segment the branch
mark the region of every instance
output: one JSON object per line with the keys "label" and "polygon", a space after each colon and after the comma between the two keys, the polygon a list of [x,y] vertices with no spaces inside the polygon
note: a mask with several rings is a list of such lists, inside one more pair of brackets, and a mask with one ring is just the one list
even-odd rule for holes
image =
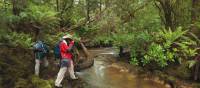
{"label": "branch", "polygon": [[[130,21],[130,19],[134,17],[136,12],[137,12],[142,9],[146,6],[151,2],[151,0],[147,2],[141,6],[137,8],[133,11],[128,10],[127,13],[128,11],[128,16],[131,17],[125,20],[124,21],[125,24],[126,22]],[[121,9],[126,10],[124,8]]]}
{"label": "branch", "polygon": [[[159,9],[159,13],[161,14],[159,14],[161,18],[161,20],[166,26],[166,23],[164,17],[161,15],[162,11],[161,7],[156,3],[156,1],[159,2],[162,7],[163,7],[164,4],[163,2],[159,0],[155,0],[154,2],[155,6]],[[164,9],[165,8],[163,8],[163,9]]]}
{"label": "branch", "polygon": [[156,1],[159,2],[161,2],[157,0],[155,1],[154,2],[155,6],[159,9],[159,16],[161,17],[161,21],[164,22],[165,26],[166,25],[165,21],[162,15],[161,14],[162,10],[160,6],[156,3]]}

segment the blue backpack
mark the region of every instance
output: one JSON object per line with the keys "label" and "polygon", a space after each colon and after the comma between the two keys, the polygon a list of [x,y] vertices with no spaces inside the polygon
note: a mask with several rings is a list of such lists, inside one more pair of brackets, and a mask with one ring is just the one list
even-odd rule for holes
{"label": "blue backpack", "polygon": [[60,44],[62,42],[59,42],[55,45],[54,50],[54,55],[56,59],[61,59]]}
{"label": "blue backpack", "polygon": [[44,53],[48,53],[49,51],[49,50],[47,46],[48,45],[46,45],[41,41],[37,41],[35,45],[33,47],[34,49],[40,51]]}

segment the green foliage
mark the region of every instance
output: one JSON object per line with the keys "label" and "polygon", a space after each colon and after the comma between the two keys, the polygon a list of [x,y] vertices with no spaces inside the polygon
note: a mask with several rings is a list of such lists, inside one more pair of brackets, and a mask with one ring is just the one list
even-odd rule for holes
{"label": "green foliage", "polygon": [[[145,65],[151,62],[152,61],[154,61],[158,63],[159,65],[159,66],[163,67],[167,65],[167,61],[171,59],[170,58],[166,56],[165,55],[163,47],[160,45],[152,43],[149,47],[149,48],[146,55],[145,55],[143,60],[142,61],[143,64]],[[174,57],[169,56],[172,58]]]}
{"label": "green foliage", "polygon": [[37,76],[32,76],[31,78],[31,82],[32,82],[34,87],[39,88],[53,88],[51,84],[51,81],[41,79]]}
{"label": "green foliage", "polygon": [[199,61],[193,60],[189,60],[188,62],[187,60],[188,66],[190,69],[195,66],[198,62]]}
{"label": "green foliage", "polygon": [[[52,45],[53,48],[54,46],[54,45],[58,43],[62,38],[64,35],[69,34],[68,32],[62,32],[58,33],[54,35],[47,34],[44,36],[44,40],[47,44]],[[80,42],[80,38],[78,34],[77,33],[73,33],[75,34],[72,34],[72,37],[75,42]]]}
{"label": "green foliage", "polygon": [[[12,3],[12,0],[0,0],[0,39],[1,43],[9,44],[13,46],[26,48],[30,48],[32,44],[33,40],[33,35],[38,29],[42,29],[38,35],[42,35],[44,41],[51,45],[55,45],[61,38],[61,37],[66,34],[59,29],[67,29],[75,25],[79,27],[73,29],[75,33],[73,36],[76,42],[80,41],[80,37],[83,37],[83,39],[90,39],[90,43],[94,45],[112,44],[117,47],[121,46],[130,49],[131,59],[131,64],[142,65],[147,65],[153,63],[157,63],[153,66],[157,66],[162,68],[168,66],[170,63],[177,62],[181,63],[184,60],[189,60],[197,54],[198,48],[200,44],[198,37],[193,34],[190,34],[196,39],[195,41],[189,37],[185,35],[189,32],[186,30],[182,30],[190,27],[191,19],[191,9],[195,9],[192,6],[192,1],[188,0],[141,0],[72,0],[13,0],[16,1],[27,1],[25,2]],[[9,80],[12,79],[12,75],[17,81],[16,84],[16,88],[24,87],[27,83],[26,79],[21,78],[17,78],[17,76],[22,76],[19,74],[24,72],[19,69],[25,69],[22,67],[18,67],[16,71],[10,68],[6,69],[5,73],[6,72],[12,71],[11,76],[5,77]],[[42,80],[36,77],[32,77],[32,82],[36,88],[51,88],[50,83],[46,80]],[[0,62],[0,69],[2,70],[1,66],[7,66],[11,67],[3,58]],[[20,66],[25,66],[15,59],[7,59]],[[19,15],[14,15],[13,13],[15,4],[19,10]],[[172,29],[168,29],[160,30],[166,26],[173,26]],[[189,67],[192,67],[195,63],[191,60]],[[199,28],[199,22],[192,24]],[[90,22],[86,22],[88,15]],[[185,70],[183,66],[180,70]],[[167,24],[168,21],[171,25]],[[179,25],[180,27],[176,29]]]}
{"label": "green foliage", "polygon": [[35,24],[36,26],[40,26],[40,27],[42,26],[43,28],[47,28],[51,29],[51,27],[54,27],[58,25],[58,23],[59,19],[55,16],[58,14],[57,12],[52,9],[54,8],[52,8],[47,5],[41,5],[37,6],[39,5],[29,4],[31,5],[27,8],[26,8],[24,12],[21,12],[19,16],[24,20],[30,21],[30,22]]}
{"label": "green foliage", "polygon": [[14,88],[14,86],[22,88],[33,88],[28,86],[30,86],[30,82],[28,81],[27,80],[29,75],[32,74],[32,70],[30,70],[30,68],[34,68],[33,63],[33,57],[30,51],[31,50],[26,50],[22,48],[19,47],[15,48],[10,48],[2,46],[1,45],[0,58],[0,65],[1,73],[0,75],[2,76],[1,79],[2,80],[1,84],[3,87],[1,88],[7,88],[4,86],[8,86],[8,83],[9,81],[9,84],[13,84],[14,85],[9,85],[10,87]]}
{"label": "green foliage", "polygon": [[[188,52],[189,56],[194,56],[198,57],[198,55],[197,51],[199,50],[200,40],[195,34],[191,33],[190,34],[196,41],[194,44],[193,42],[194,46],[193,44],[194,49],[188,49],[188,47],[183,45],[182,44],[182,48],[187,54]],[[192,69],[192,67],[194,67],[197,63],[198,65],[198,61],[196,60],[188,60],[187,63],[189,68]],[[183,55],[186,56],[188,55]],[[190,41],[190,43],[191,43],[191,42]]]}
{"label": "green foliage", "polygon": [[21,18],[21,17],[14,15],[13,15],[11,11],[3,10],[2,12],[0,8],[1,15],[0,13],[0,16],[3,18],[0,18],[1,22],[0,23],[0,28],[3,28],[7,27],[7,24],[16,24],[20,22]]}
{"label": "green foliage", "polygon": [[174,51],[182,52],[183,56],[186,58],[188,58],[196,55],[197,53],[197,48],[193,48],[190,46],[194,45],[193,46],[195,45],[189,43],[185,41],[185,42],[176,43],[179,47],[179,49]]}
{"label": "green foliage", "polygon": [[32,88],[32,86],[28,81],[28,80],[20,78],[19,78],[15,84],[15,87],[13,88]]}
{"label": "green foliage", "polygon": [[11,33],[3,34],[0,36],[0,40],[3,41],[0,43],[5,43],[9,45],[9,44],[13,46],[18,46],[26,48],[30,48],[32,45],[33,44],[31,36],[27,34],[14,32],[9,32]]}
{"label": "green foliage", "polygon": [[130,34],[124,34],[121,33],[117,34],[113,34],[113,37],[114,45],[119,47],[120,46],[127,46],[131,45],[132,42],[133,44],[134,38],[135,36],[133,34],[129,33]]}
{"label": "green foliage", "polygon": [[182,31],[182,28],[180,27],[175,30],[177,31],[172,32],[172,30],[171,29],[167,30],[160,31],[159,34],[160,37],[164,39],[161,41],[165,42],[164,45],[165,48],[169,48],[176,40],[184,35],[187,31],[186,29],[186,31]]}
{"label": "green foliage", "polygon": [[[160,13],[156,6],[153,5],[153,2],[146,2],[149,4],[145,5],[145,7],[144,8],[135,13],[135,17],[136,16],[132,23],[134,24],[133,28],[134,27],[140,30],[144,30],[150,32],[152,32],[159,31],[157,30],[162,28],[162,20],[160,20],[161,18],[159,14]],[[143,3],[146,3],[144,0]],[[142,2],[141,0],[140,4]]]}
{"label": "green foliage", "polygon": [[[144,64],[142,65],[150,64],[152,61],[157,63],[157,65],[161,67],[165,67],[167,66],[169,62],[174,62],[178,60],[178,58],[180,62],[181,60],[180,58],[183,58],[183,55],[185,56],[184,58],[189,58],[197,54],[196,51],[197,50],[190,47],[191,46],[195,44],[194,40],[193,42],[189,37],[183,36],[188,32],[186,31],[182,31],[182,29],[178,27],[176,31],[166,30],[162,30],[158,32],[154,33],[157,35],[155,36],[150,36],[155,38],[152,38],[152,40],[147,42],[149,45],[146,46],[147,50],[140,50],[142,54],[141,62],[140,63]],[[137,59],[140,59],[136,57],[138,56],[137,51],[134,50],[133,49],[131,54],[133,54],[132,57],[131,63],[134,64],[138,65]],[[143,49],[145,48],[140,48]],[[147,38],[146,40],[148,40]],[[177,45],[179,46],[176,46]]]}
{"label": "green foliage", "polygon": [[103,45],[112,44],[113,40],[111,37],[103,36],[99,36],[97,37],[93,40],[92,41],[94,45]]}

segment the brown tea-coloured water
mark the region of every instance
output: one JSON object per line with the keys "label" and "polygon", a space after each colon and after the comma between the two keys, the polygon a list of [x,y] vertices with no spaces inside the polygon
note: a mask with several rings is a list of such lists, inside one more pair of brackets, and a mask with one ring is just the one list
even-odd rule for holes
{"label": "brown tea-coloured water", "polygon": [[81,78],[88,84],[83,87],[86,88],[165,88],[165,86],[161,84],[155,82],[151,80],[145,80],[145,78],[141,77],[140,74],[137,74],[129,73],[126,68],[123,67],[116,62],[116,57],[114,57],[116,54],[113,48],[101,48],[99,49],[91,49],[90,51],[93,55],[95,59],[94,66],[88,69],[77,73],[79,76]]}

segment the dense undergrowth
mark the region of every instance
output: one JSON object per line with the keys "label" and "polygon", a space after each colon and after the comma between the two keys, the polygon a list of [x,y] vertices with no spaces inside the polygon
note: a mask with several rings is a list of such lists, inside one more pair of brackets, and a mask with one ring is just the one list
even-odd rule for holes
{"label": "dense undergrowth", "polygon": [[[111,46],[116,47],[119,51],[120,47],[130,50],[130,64],[136,65],[153,70],[167,70],[177,66],[177,70],[181,73],[176,75],[188,74],[185,78],[191,78],[194,71],[193,69],[196,65],[198,61],[193,59],[198,56],[200,43],[199,40],[199,7],[199,3],[188,0],[152,0],[148,1],[142,0],[110,0],[112,1],[104,0],[27,0],[0,0],[0,45],[4,48],[0,54],[0,70],[1,68],[0,76],[7,76],[0,79],[0,83],[3,84],[6,82],[11,81],[9,85],[13,87],[16,84],[25,85],[31,82],[34,84],[40,85],[41,84],[31,80],[38,79],[31,76],[34,62],[31,55],[31,49],[34,42],[38,39],[45,41],[50,47],[52,49],[55,44],[60,40],[62,35],[69,33],[73,34],[77,42],[81,41],[88,46]],[[17,51],[22,49],[22,53]],[[45,83],[50,83],[46,81],[42,81]],[[13,51],[13,47],[17,49]],[[30,79],[29,81],[25,79]],[[20,88],[20,86],[15,87]]]}

